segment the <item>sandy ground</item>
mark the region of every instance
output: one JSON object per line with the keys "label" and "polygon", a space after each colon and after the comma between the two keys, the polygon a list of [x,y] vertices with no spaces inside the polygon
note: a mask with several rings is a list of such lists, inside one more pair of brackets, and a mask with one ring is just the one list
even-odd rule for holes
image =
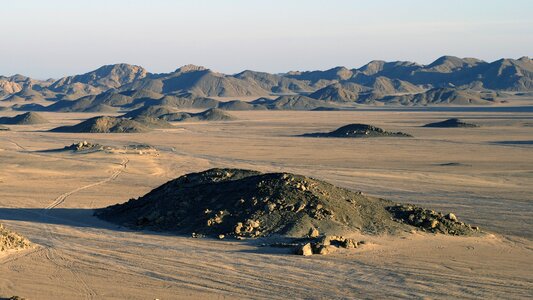
{"label": "sandy ground", "polygon": [[[18,295],[34,299],[155,299],[212,298],[484,298],[524,299],[533,297],[533,198],[533,113],[479,112],[415,112],[374,110],[343,112],[231,112],[241,120],[224,123],[178,123],[175,128],[144,134],[63,134],[44,131],[60,124],[73,124],[94,114],[41,113],[53,123],[39,126],[11,126],[12,132],[0,132],[0,221],[32,240],[37,247],[0,257],[0,297]],[[125,201],[143,194],[177,176],[213,167],[239,167],[270,171],[288,171],[320,178],[341,186],[397,201],[415,203],[446,212],[453,211],[462,219],[491,232],[484,237],[470,238],[407,234],[403,237],[363,237],[369,244],[353,251],[342,251],[329,256],[300,257],[286,254],[285,250],[260,247],[253,241],[218,241],[127,230],[93,218],[91,209]],[[388,138],[360,140],[305,138],[295,136],[306,132],[327,131],[355,121],[413,134],[415,138]],[[136,142],[148,143],[160,149],[160,155],[78,154],[38,151],[63,147],[80,140],[120,146]],[[428,129],[419,125],[449,117],[460,117],[484,126],[470,129]]]}

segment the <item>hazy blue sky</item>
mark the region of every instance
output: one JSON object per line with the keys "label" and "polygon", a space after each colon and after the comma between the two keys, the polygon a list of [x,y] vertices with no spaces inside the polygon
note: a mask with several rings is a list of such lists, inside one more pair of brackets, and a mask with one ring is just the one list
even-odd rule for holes
{"label": "hazy blue sky", "polygon": [[358,67],[373,59],[415,61],[426,64],[444,54],[493,60],[503,57],[517,58],[526,55],[533,56],[533,0],[492,1],[488,0],[327,0],[320,1],[306,0],[148,0],[0,0],[0,74],[9,75],[18,73],[39,78],[56,77],[88,71],[105,64],[124,62],[143,66],[152,72],[167,72],[187,63],[202,65],[221,72],[232,73],[247,69],[272,72],[295,70],[324,69],[336,66]]}

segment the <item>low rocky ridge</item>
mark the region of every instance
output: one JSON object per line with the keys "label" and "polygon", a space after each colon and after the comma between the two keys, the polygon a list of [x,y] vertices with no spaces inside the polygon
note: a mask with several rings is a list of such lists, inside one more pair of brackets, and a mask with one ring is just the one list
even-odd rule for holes
{"label": "low rocky ridge", "polygon": [[452,118],[447,120],[438,122],[430,123],[427,124],[422,127],[435,127],[446,128],[450,128],[467,127],[465,128],[479,127],[478,125],[470,123],[464,122],[461,120],[457,118]]}
{"label": "low rocky ridge", "polygon": [[406,133],[400,132],[389,132],[377,127],[369,125],[363,124],[348,124],[350,125],[343,126],[333,131],[324,133],[320,132],[303,134],[302,136],[307,137],[323,137],[346,138],[358,138],[381,137],[412,137],[411,135]]}
{"label": "low rocky ridge", "polygon": [[459,221],[455,214],[449,213],[445,215],[436,211],[424,209],[413,205],[405,204],[398,204],[394,206],[388,207],[388,211],[392,213],[394,220],[413,226],[420,228],[424,231],[434,233],[438,233],[454,235],[468,235],[473,231],[477,231],[480,229],[476,226],[471,226]]}
{"label": "low rocky ridge", "polygon": [[10,129],[8,127],[0,125],[0,131],[9,131]]}
{"label": "low rocky ridge", "polygon": [[107,152],[108,153],[132,154],[147,155],[159,155],[159,151],[151,145],[145,144],[132,144],[126,145],[122,147],[117,147],[102,145],[97,143],[93,143],[85,141],[81,141],[64,147],[65,148],[59,149],[46,150],[42,152],[70,151],[77,153]]}
{"label": "low rocky ridge", "polygon": [[226,112],[220,109],[214,108],[198,113],[190,113],[184,112],[161,115],[159,118],[168,121],[182,122],[183,121],[230,121],[238,119]]}
{"label": "low rocky ridge", "polygon": [[6,228],[0,223],[0,253],[5,251],[12,250],[17,250],[29,248],[31,244],[27,239],[16,233],[11,231]]}
{"label": "low rocky ridge", "polygon": [[131,199],[127,202],[96,210],[94,214],[105,220],[132,228],[171,232],[190,235],[194,237],[209,236],[221,238],[231,237],[236,239],[281,236],[295,239],[289,246],[301,246],[310,243],[314,253],[319,253],[325,238],[335,245],[356,248],[359,242],[341,236],[356,233],[376,235],[381,234],[398,234],[416,229],[429,232],[459,235],[469,235],[477,233],[477,229],[437,213],[414,206],[408,206],[413,210],[405,217],[407,209],[400,210],[398,204],[388,200],[367,196],[360,193],[337,187],[326,182],[290,173],[261,173],[256,171],[236,169],[211,169],[203,172],[187,174],[168,182],[137,199]]}
{"label": "low rocky ridge", "polygon": [[70,126],[63,126],[55,128],[49,131],[55,132],[86,133],[139,133],[151,131],[152,129],[163,128],[172,128],[171,124],[161,119],[148,117],[139,117],[130,119],[121,117],[101,116],[88,119],[78,124]]}
{"label": "low rocky ridge", "polygon": [[29,112],[11,117],[0,117],[0,124],[21,125],[31,125],[48,123],[49,121],[48,120],[37,113],[33,112]]}
{"label": "low rocky ridge", "polygon": [[174,108],[170,106],[145,106],[127,113],[122,117],[131,118],[154,118],[172,122],[193,121],[227,121],[236,120],[236,118],[230,114],[221,109],[215,108],[211,108],[201,112],[197,113],[183,112],[179,112]]}

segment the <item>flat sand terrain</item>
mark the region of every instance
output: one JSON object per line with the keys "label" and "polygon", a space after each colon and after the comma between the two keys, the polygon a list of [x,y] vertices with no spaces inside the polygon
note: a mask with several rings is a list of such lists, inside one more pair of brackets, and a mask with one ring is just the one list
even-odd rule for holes
{"label": "flat sand terrain", "polygon": [[[52,123],[32,126],[9,126],[12,131],[0,132],[0,222],[30,239],[36,247],[0,257],[0,298],[17,295],[31,299],[106,299],[267,298],[280,299],[303,298],[396,298],[423,299],[441,298],[484,299],[490,298],[521,299],[533,297],[533,112],[443,112],[376,109],[340,112],[298,112],[278,111],[230,112],[240,120],[229,122],[176,123],[176,128],[138,134],[89,134],[53,133],[45,131],[60,125],[74,124],[95,114],[41,113]],[[479,226],[489,233],[482,237],[457,237],[412,233],[401,237],[381,236],[360,236],[369,243],[358,249],[339,251],[331,255],[305,257],[287,254],[286,250],[259,246],[256,241],[198,239],[150,232],[136,232],[101,221],[92,216],[92,209],[126,201],[144,194],[169,180],[190,172],[204,170],[213,167],[249,168],[264,171],[286,171],[319,178],[340,186],[396,201],[413,203],[444,212],[453,212],[463,221]],[[350,123],[366,123],[391,131],[411,133],[413,138],[338,139],[297,137],[303,133],[329,131]],[[159,155],[53,152],[40,151],[59,148],[83,140],[101,144],[121,146],[133,143],[147,143],[159,149]],[[421,128],[423,124],[453,117],[479,124],[480,128]]]}

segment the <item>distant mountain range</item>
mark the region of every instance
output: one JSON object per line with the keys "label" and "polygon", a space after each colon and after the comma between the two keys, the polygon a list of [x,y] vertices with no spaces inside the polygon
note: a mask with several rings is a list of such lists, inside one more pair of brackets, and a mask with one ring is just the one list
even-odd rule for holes
{"label": "distant mountain range", "polygon": [[[135,109],[145,104],[166,105],[165,101],[174,101],[193,108],[255,109],[269,109],[302,107],[313,108],[351,103],[362,104],[419,105],[446,104],[488,104],[506,93],[526,92],[533,91],[533,60],[527,57],[516,59],[502,59],[492,62],[486,62],[478,59],[444,56],[428,65],[421,65],[413,62],[399,61],[393,62],[373,61],[357,69],[338,67],[323,71],[293,71],[282,74],[272,74],[247,70],[233,75],[221,74],[200,66],[188,65],[169,73],[153,74],[139,66],[124,64],[108,65],[84,74],[65,77],[57,80],[36,80],[20,75],[0,76],[0,101],[13,105],[15,109],[63,111],[110,111],[118,109]],[[287,95],[292,97],[279,99],[281,103],[269,102],[244,103],[240,101],[224,104],[209,98],[214,97],[273,97]],[[47,106],[48,101],[56,102]]]}

